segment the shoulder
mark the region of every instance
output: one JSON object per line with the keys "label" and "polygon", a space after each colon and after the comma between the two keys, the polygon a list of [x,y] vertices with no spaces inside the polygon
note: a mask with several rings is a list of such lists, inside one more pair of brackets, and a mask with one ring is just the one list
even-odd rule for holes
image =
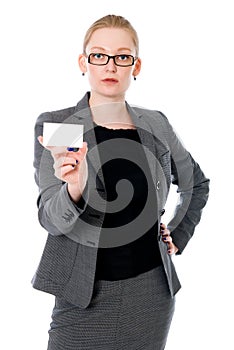
{"label": "shoulder", "polygon": [[136,114],[140,115],[144,118],[150,120],[148,121],[153,120],[151,121],[157,120],[163,122],[167,122],[167,118],[163,112],[159,111],[160,110],[146,108],[133,105],[131,105],[131,107],[135,112]]}
{"label": "shoulder", "polygon": [[82,98],[77,104],[77,105],[70,107],[54,111],[47,112],[40,114],[36,121],[36,125],[41,125],[45,122],[54,122],[61,123],[79,111],[85,109],[89,106],[88,103],[89,98],[90,94],[91,93],[87,92],[86,93]]}
{"label": "shoulder", "polygon": [[155,109],[155,110],[137,106],[131,105],[131,107],[134,111],[136,115],[141,118],[155,130],[155,128],[164,133],[165,132],[167,133],[171,126],[167,118],[164,113],[160,111]]}
{"label": "shoulder", "polygon": [[175,131],[168,119],[162,111],[150,109],[136,106],[132,106],[133,109],[136,115],[148,125],[148,128],[156,138],[157,140],[170,149],[173,150],[173,141],[175,145],[179,140],[178,136]]}
{"label": "shoulder", "polygon": [[76,106],[72,106],[74,107],[70,107],[54,111],[46,112],[42,113],[37,117],[36,121],[36,125],[40,125],[44,123],[45,122],[62,122],[68,118],[76,112]]}

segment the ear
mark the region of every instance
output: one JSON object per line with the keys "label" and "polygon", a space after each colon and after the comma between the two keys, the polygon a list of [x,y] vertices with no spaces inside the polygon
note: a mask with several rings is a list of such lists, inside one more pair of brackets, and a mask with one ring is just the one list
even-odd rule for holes
{"label": "ear", "polygon": [[141,60],[139,57],[136,61],[133,71],[132,75],[135,76],[136,76],[140,73],[141,67]]}
{"label": "ear", "polygon": [[87,72],[86,61],[86,56],[84,54],[80,54],[78,58],[78,61],[79,67],[82,72],[82,73],[86,73]]}

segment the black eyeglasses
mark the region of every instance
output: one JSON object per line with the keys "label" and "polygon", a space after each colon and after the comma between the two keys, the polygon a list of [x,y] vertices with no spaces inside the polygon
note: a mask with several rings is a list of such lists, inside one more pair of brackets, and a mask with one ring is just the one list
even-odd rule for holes
{"label": "black eyeglasses", "polygon": [[95,65],[101,66],[103,65],[107,65],[110,59],[113,59],[115,65],[123,67],[132,66],[137,58],[135,58],[131,55],[126,54],[122,54],[111,56],[105,54],[99,53],[90,53],[88,57],[88,63]]}

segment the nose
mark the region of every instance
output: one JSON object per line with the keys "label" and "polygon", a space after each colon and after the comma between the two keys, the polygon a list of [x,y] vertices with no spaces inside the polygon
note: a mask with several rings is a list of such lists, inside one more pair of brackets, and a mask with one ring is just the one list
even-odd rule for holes
{"label": "nose", "polygon": [[115,72],[117,71],[117,67],[114,62],[114,59],[112,58],[110,58],[109,61],[106,66],[106,70],[108,71]]}

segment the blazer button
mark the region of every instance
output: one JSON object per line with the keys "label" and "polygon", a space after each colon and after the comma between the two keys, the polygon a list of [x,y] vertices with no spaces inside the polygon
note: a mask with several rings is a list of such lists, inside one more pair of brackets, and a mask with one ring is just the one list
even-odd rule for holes
{"label": "blazer button", "polygon": [[156,189],[159,190],[160,188],[160,181],[157,181],[156,185]]}

